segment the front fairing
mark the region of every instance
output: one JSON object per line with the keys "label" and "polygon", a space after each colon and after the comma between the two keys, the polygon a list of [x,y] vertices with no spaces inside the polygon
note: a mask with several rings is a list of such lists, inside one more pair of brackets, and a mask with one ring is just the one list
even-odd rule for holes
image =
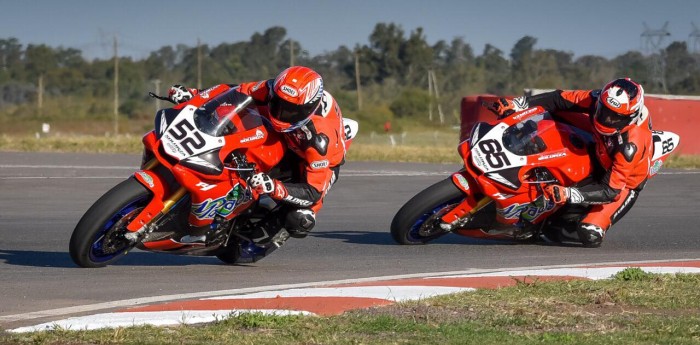
{"label": "front fairing", "polygon": [[592,170],[590,158],[587,149],[587,139],[570,126],[554,121],[550,114],[541,108],[537,107],[513,115],[495,123],[477,123],[468,141],[461,145],[460,154],[465,158],[465,166],[473,177],[478,188],[483,194],[490,197],[496,203],[500,222],[516,222],[524,211],[530,212],[533,220],[553,210],[553,204],[541,203],[536,207],[530,203],[542,197],[536,186],[545,181],[539,176],[541,172],[545,172],[549,183],[572,185],[589,176]]}

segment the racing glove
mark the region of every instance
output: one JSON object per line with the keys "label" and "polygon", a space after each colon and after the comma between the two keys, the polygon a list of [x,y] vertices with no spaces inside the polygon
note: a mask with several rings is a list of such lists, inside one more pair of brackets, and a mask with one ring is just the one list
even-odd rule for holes
{"label": "racing glove", "polygon": [[258,173],[251,177],[250,182],[250,186],[259,194],[269,194],[273,199],[278,200],[282,200],[286,198],[288,194],[288,192],[286,188],[282,182],[276,179],[271,178],[270,176],[264,173]]}
{"label": "racing glove", "polygon": [[518,97],[511,100],[505,98],[501,98],[491,104],[488,108],[497,115],[499,119],[510,115],[516,112],[524,110],[528,108],[528,103],[525,97]]}
{"label": "racing glove", "polygon": [[171,86],[168,92],[168,97],[173,103],[178,104],[189,101],[193,96],[193,95],[197,93],[195,89],[189,89],[181,85],[177,84],[172,86]]}
{"label": "racing glove", "polygon": [[573,204],[577,204],[583,202],[583,197],[578,189],[571,187],[565,187],[558,185],[548,185],[543,188],[543,193],[546,198],[553,201],[556,205],[562,205],[568,202]]}

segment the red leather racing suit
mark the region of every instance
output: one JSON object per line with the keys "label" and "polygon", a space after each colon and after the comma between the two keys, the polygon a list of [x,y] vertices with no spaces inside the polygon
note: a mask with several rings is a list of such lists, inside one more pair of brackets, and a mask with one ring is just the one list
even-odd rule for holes
{"label": "red leather racing suit", "polygon": [[[298,157],[298,161],[301,165],[300,178],[296,181],[284,183],[287,193],[286,197],[281,201],[290,206],[298,208],[309,208],[316,213],[321,209],[324,197],[338,177],[339,167],[344,163],[345,151],[345,137],[342,116],[340,109],[333,97],[328,92],[324,91],[320,106],[309,122],[304,126],[289,133],[281,133],[289,150]],[[261,114],[266,117],[270,116],[267,106],[271,96],[274,79],[244,83],[239,85],[239,90],[253,98]]]}
{"label": "red leather racing suit", "polygon": [[602,136],[592,127],[592,116],[595,110],[601,90],[558,90],[548,93],[527,97],[528,106],[541,106],[559,119],[592,133],[595,141],[595,156],[605,172],[600,180],[595,183],[577,188],[580,193],[570,202],[591,205],[589,213],[582,219],[581,224],[597,226],[605,232],[631,208],[647,179],[653,151],[651,121],[647,108],[643,107],[641,116],[636,125],[629,126],[624,132],[611,136]]}

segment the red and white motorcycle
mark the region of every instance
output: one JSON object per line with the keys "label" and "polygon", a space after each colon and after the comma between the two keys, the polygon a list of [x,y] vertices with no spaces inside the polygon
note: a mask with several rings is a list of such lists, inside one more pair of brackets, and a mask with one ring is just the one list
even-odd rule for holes
{"label": "red and white motorcycle", "polygon": [[[464,168],[447,178],[423,190],[407,202],[395,215],[391,224],[391,234],[399,244],[423,244],[449,233],[480,239],[514,240],[525,234],[519,233],[519,224],[524,221],[529,224],[546,225],[548,229],[567,228],[571,233],[582,210],[573,208],[566,210],[566,214],[558,213],[561,207],[544,197],[542,187],[547,184],[570,186],[585,184],[594,171],[588,147],[593,144],[590,134],[576,127],[555,121],[549,113],[539,106],[510,115],[494,123],[482,122],[475,124],[468,139],[459,144],[458,150],[464,162]],[[666,131],[653,131],[654,152],[650,167],[649,177],[656,175],[663,163],[679,144],[679,135]]]}
{"label": "red and white motorcycle", "polygon": [[[247,237],[254,224],[268,216],[277,205],[270,197],[258,195],[249,185],[249,178],[257,172],[268,172],[280,162],[286,149],[276,132],[268,130],[250,97],[226,85],[219,85],[199,93],[189,101],[157,112],[155,120],[155,129],[143,136],[144,152],[141,168],[131,177],[114,187],[95,202],[78,223],[70,239],[69,251],[74,262],[81,267],[102,267],[114,262],[135,247],[143,250],[175,254],[214,256],[227,263],[249,262],[262,258],[277,248],[284,238],[264,246],[257,245]],[[354,120],[344,119],[347,148],[357,132],[358,124]],[[204,232],[193,234],[188,218],[192,212]]]}

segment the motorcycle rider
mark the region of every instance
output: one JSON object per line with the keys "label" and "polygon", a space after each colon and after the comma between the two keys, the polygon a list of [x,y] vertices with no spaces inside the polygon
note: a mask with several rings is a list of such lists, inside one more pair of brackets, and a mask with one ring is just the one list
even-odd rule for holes
{"label": "motorcycle rider", "polygon": [[[254,175],[250,181],[251,187],[261,194],[265,194],[282,204],[275,215],[257,223],[250,236],[253,241],[259,244],[266,244],[280,239],[274,237],[282,226],[292,237],[305,238],[314,226],[316,215],[322,207],[323,200],[333,184],[337,181],[340,167],[344,163],[345,149],[345,132],[340,108],[331,94],[324,90],[322,77],[311,68],[300,66],[294,66],[284,70],[274,79],[243,83],[237,86],[239,91],[252,97],[260,113],[272,129],[281,134],[288,150],[282,161],[271,175],[261,172]],[[184,102],[200,91],[175,84],[169,91],[169,98],[176,103]],[[289,181],[281,182],[282,176],[286,176]]]}
{"label": "motorcycle rider", "polygon": [[[549,185],[543,189],[545,196],[557,204],[588,205],[587,212],[576,228],[578,240],[586,247],[599,247],[607,231],[629,211],[634,204],[646,182],[653,151],[651,120],[647,109],[644,105],[644,91],[641,85],[628,78],[614,79],[601,89],[595,90],[558,90],[533,96],[523,96],[510,100],[502,98],[489,106],[500,118],[534,106],[540,106],[551,113],[559,120],[568,122],[591,133],[595,142],[595,157],[605,173],[594,183],[579,187],[565,187],[558,185]],[[562,111],[585,113],[581,114],[556,114]],[[562,233],[567,237],[573,238],[572,234]]]}

